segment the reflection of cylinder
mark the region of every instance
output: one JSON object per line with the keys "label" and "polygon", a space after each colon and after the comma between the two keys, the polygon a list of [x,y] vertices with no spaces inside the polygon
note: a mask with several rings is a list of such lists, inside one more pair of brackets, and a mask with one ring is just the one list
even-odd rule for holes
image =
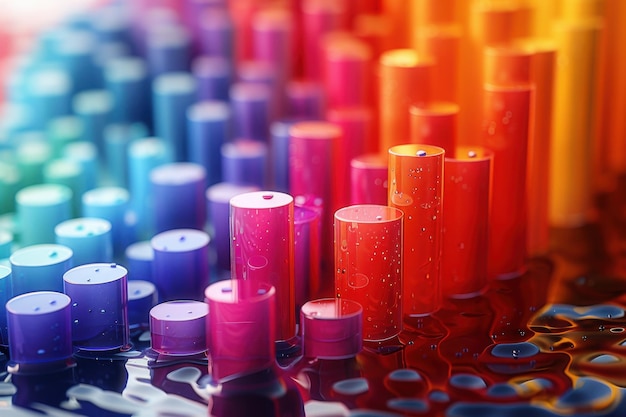
{"label": "reflection of cylinder", "polygon": [[312,300],[303,305],[301,309],[301,320],[304,354],[306,358],[341,359],[356,356],[362,348],[363,309],[359,303],[351,300],[338,298]]}
{"label": "reflection of cylinder", "polygon": [[445,158],[444,181],[445,199],[443,223],[442,268],[442,293],[447,296],[475,294],[484,288],[487,282],[488,238],[488,224],[489,216],[492,156],[491,152],[479,147],[459,147],[456,152]]}
{"label": "reflection of cylinder", "polygon": [[21,295],[13,298],[6,304],[9,338],[9,349],[12,360],[19,364],[32,364],[67,360],[72,354],[72,335],[70,305],[71,301],[67,295],[58,292],[40,291]]}
{"label": "reflection of cylinder", "polygon": [[154,202],[154,229],[156,233],[172,229],[192,228],[202,230],[206,221],[206,202],[204,194],[206,187],[206,170],[202,165],[186,162],[181,162],[162,165],[153,169],[150,173],[150,179]]}
{"label": "reflection of cylinder", "polygon": [[342,208],[335,213],[335,282],[337,297],[357,301],[363,308],[363,340],[385,340],[399,334],[402,328],[402,297],[403,211],[394,207],[371,205],[357,205]]}
{"label": "reflection of cylinder", "polygon": [[294,257],[295,271],[295,292],[296,314],[304,303],[316,296],[320,290],[320,257],[319,214],[320,213],[311,208],[296,206],[294,209],[294,243],[295,253]]}
{"label": "reflection of cylinder", "polygon": [[230,222],[231,238],[231,269],[232,277],[239,280],[265,281],[275,287],[277,304],[280,313],[277,317],[276,327],[278,340],[287,340],[295,335],[294,250],[294,205],[292,196],[283,193],[266,191],[260,191],[236,195],[230,200],[231,216]]}
{"label": "reflection of cylinder", "polygon": [[440,307],[440,267],[442,216],[444,150],[438,147],[418,144],[396,145],[389,149],[389,205],[400,209],[405,213],[404,222],[405,229],[403,257],[403,310],[405,315],[422,315],[434,312]]}
{"label": "reflection of cylinder", "polygon": [[93,263],[72,268],[63,275],[64,285],[64,291],[72,300],[72,336],[73,344],[80,349],[90,351],[97,351],[117,349],[126,346],[129,342],[129,328],[127,311],[128,303],[127,271],[124,267],[111,263]]}
{"label": "reflection of cylinder", "polygon": [[503,277],[521,272],[526,264],[526,173],[531,87],[527,84],[523,85],[502,87],[485,84],[482,145],[494,153],[492,208],[490,216],[489,261],[489,275],[493,277]]}
{"label": "reflection of cylinder", "polygon": [[152,276],[158,291],[160,301],[168,301],[178,299],[184,299],[201,300],[203,291],[209,283],[209,268],[208,247],[210,239],[208,234],[202,230],[190,229],[173,229],[158,234],[151,239],[151,243],[154,253]]}
{"label": "reflection of cylinder", "polygon": [[205,297],[210,312],[207,323],[210,374],[218,382],[271,368],[275,362],[275,324],[276,320],[275,291],[273,287],[266,283],[257,283],[256,291],[249,291],[255,294],[248,298],[239,297],[237,293],[237,283],[233,280],[224,280],[210,285],[205,292]]}
{"label": "reflection of cylinder", "polygon": [[17,250],[11,255],[10,260],[12,275],[12,287],[13,295],[18,295],[29,292],[38,291],[50,291],[63,292],[63,274],[73,266],[72,258],[73,254],[72,250],[68,246],[53,244],[30,245]]}
{"label": "reflection of cylinder", "polygon": [[351,204],[370,204],[387,205],[388,183],[388,157],[385,152],[380,154],[368,154],[357,156],[351,160],[351,172],[350,176],[351,184]]}
{"label": "reflection of cylinder", "polygon": [[175,300],[156,305],[150,311],[150,323],[151,345],[152,349],[159,353],[167,355],[191,355],[203,352],[207,350],[206,325],[206,320],[208,312],[207,304],[199,301]]}

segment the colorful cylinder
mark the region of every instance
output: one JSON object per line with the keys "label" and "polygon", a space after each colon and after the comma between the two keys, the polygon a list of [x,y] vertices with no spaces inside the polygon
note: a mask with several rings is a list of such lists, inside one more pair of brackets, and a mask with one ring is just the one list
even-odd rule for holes
{"label": "colorful cylinder", "polygon": [[230,208],[230,200],[237,195],[254,191],[258,191],[258,187],[239,185],[223,182],[209,187],[206,192],[206,196],[208,209],[209,229],[209,233],[211,237],[211,245],[215,251],[217,268],[221,271],[229,271],[231,266],[230,255],[230,232],[229,228]]}
{"label": "colorful cylinder", "polygon": [[201,300],[204,288],[209,284],[209,268],[208,247],[210,239],[206,232],[194,229],[173,229],[157,234],[150,240],[154,253],[152,276],[158,291],[160,302],[169,301],[178,299]]}
{"label": "colorful cylinder", "polygon": [[72,334],[70,305],[71,301],[70,297],[62,293],[49,291],[37,291],[17,296],[8,301],[6,305],[9,337],[9,349],[12,361],[18,364],[31,365],[66,361],[73,354],[72,343]]}
{"label": "colorful cylinder", "polygon": [[154,232],[159,233],[166,230],[185,228],[203,230],[206,220],[206,201],[204,197],[206,186],[206,171],[202,165],[188,162],[181,162],[177,163],[164,164],[153,169],[150,173],[150,179],[154,202]]}
{"label": "colorful cylinder", "polygon": [[443,227],[442,263],[442,292],[443,296],[468,297],[476,295],[482,291],[488,283],[487,266],[488,256],[489,220],[491,189],[491,172],[493,161],[493,153],[483,148],[461,146],[445,160],[444,172],[445,176],[444,184],[445,196]]}
{"label": "colorful cylinder", "polygon": [[231,139],[230,123],[231,113],[227,103],[223,101],[212,101],[207,100],[197,102],[190,107],[187,112],[188,136],[188,161],[203,166],[207,173],[206,185],[210,186],[222,181],[222,161],[220,152],[221,146]]}
{"label": "colorful cylinder", "polygon": [[97,218],[93,218],[81,217],[67,220],[58,224],[55,228],[56,243],[62,245],[69,247],[73,253],[72,261],[74,266],[92,263],[113,262],[112,225],[108,220]]}
{"label": "colorful cylinder", "polygon": [[379,110],[380,124],[379,149],[385,153],[392,146],[410,142],[410,121],[409,108],[414,105],[419,105],[429,101],[429,81],[433,63],[418,55],[413,49],[395,49],[384,52],[379,59]]}
{"label": "colorful cylinder", "polygon": [[[0,305],[5,306],[6,308],[6,304],[12,296],[11,279],[11,268],[8,266],[0,265]],[[0,346],[8,346],[9,342],[8,341],[7,314],[0,314]]]}
{"label": "colorful cylinder", "polygon": [[378,153],[361,155],[352,159],[350,163],[350,183],[351,197],[350,204],[365,204],[386,205],[388,198],[388,158],[387,154]]}
{"label": "colorful cylinder", "polygon": [[524,270],[527,255],[526,234],[526,180],[527,154],[529,135],[530,109],[532,89],[529,85],[507,86],[502,87],[490,85],[484,85],[484,128],[482,138],[482,146],[494,152],[492,200],[490,219],[489,256],[489,275],[493,278],[504,278],[518,275]]}
{"label": "colorful cylinder", "polygon": [[72,217],[72,209],[71,204],[72,192],[69,187],[58,184],[41,184],[23,188],[15,195],[20,241],[21,246],[27,246],[37,244],[51,243],[55,242],[54,228],[57,224]]}
{"label": "colorful cylinder", "polygon": [[389,187],[388,202],[389,206],[401,209],[405,215],[404,219],[403,282],[402,302],[405,316],[418,316],[432,313],[441,308],[440,270],[444,153],[442,148],[429,145],[414,144],[396,145],[389,149],[389,172],[388,181]]}
{"label": "colorful cylinder", "polygon": [[242,281],[259,279],[267,282],[276,289],[276,303],[281,312],[276,318],[276,335],[279,340],[289,340],[296,334],[295,321],[294,230],[294,206],[293,199],[289,194],[267,191],[259,191],[237,195],[230,200],[231,260],[231,273],[233,278]]}
{"label": "colorful cylinder", "polygon": [[111,225],[111,236],[114,255],[121,255],[128,244],[130,236],[126,226],[125,217],[129,208],[130,194],[125,188],[111,186],[95,188],[84,193],[82,197],[82,215],[86,217],[99,218],[109,221]]}
{"label": "colorful cylinder", "polygon": [[356,356],[362,348],[363,310],[360,304],[355,301],[339,298],[329,298],[325,299],[315,299],[304,304],[301,309],[301,320],[304,356],[310,358],[331,359],[335,360],[348,358]]}
{"label": "colorful cylinder", "polygon": [[232,280],[224,280],[213,284],[206,289],[205,296],[210,313],[208,316],[207,339],[209,351],[209,371],[213,378],[218,382],[258,372],[273,367],[275,363],[275,353],[276,295],[275,290],[269,283],[258,283],[249,297],[241,297],[237,290],[239,286],[237,282]]}
{"label": "colorful cylinder", "polygon": [[317,297],[321,287],[320,262],[321,243],[320,236],[320,223],[319,212],[311,208],[298,206],[294,206],[294,245],[295,253],[294,257],[295,275],[295,302],[297,317],[301,307],[308,301]]}
{"label": "colorful cylinder", "polygon": [[243,186],[247,185],[261,188],[265,188],[267,183],[268,169],[268,147],[266,143],[253,140],[240,139],[236,141],[223,144],[220,150],[222,165],[222,177],[225,182]]}
{"label": "colorful cylinder", "polygon": [[269,128],[271,121],[272,110],[271,107],[271,89],[266,85],[258,83],[248,82],[237,82],[232,85],[230,89],[230,101],[232,110],[233,128],[233,137],[254,140],[267,143],[269,138]]}
{"label": "colorful cylinder", "polygon": [[138,241],[127,246],[125,250],[125,260],[129,275],[129,280],[144,280],[149,282],[153,282],[152,272],[153,268],[152,264],[154,259],[154,251],[150,241]]}
{"label": "colorful cylinder", "polygon": [[186,113],[189,107],[195,102],[196,86],[195,80],[190,72],[170,72],[157,76],[154,80],[152,86],[152,94],[154,126],[154,134],[165,142],[167,146],[169,154],[174,161],[183,161],[187,155],[187,130]]}
{"label": "colorful cylinder", "polygon": [[155,25],[149,28],[147,40],[147,52],[146,57],[150,74],[154,77],[170,72],[187,71],[189,70],[191,58],[191,35],[185,26],[173,24],[175,25],[165,25],[159,26]]}
{"label": "colorful cylinder", "polygon": [[158,296],[156,288],[152,282],[137,279],[128,281],[128,313],[129,329],[133,330],[137,328],[146,328],[149,326],[150,318],[150,311],[158,302]]}
{"label": "colorful cylinder", "polygon": [[117,123],[134,123],[139,122],[149,126],[151,122],[150,83],[148,73],[147,64],[143,59],[134,57],[123,57],[114,59],[106,63],[104,68],[105,84],[112,97],[113,105],[111,112],[111,121]]}
{"label": "colorful cylinder", "polygon": [[378,341],[389,339],[399,334],[402,329],[403,223],[403,212],[399,208],[371,205],[358,205],[345,207],[335,212],[335,284],[337,297],[358,302],[363,307],[363,340]]}
{"label": "colorful cylinder", "polygon": [[63,274],[73,266],[72,255],[72,250],[66,246],[54,244],[41,244],[23,247],[15,251],[9,259],[12,271],[12,292],[14,296],[29,292],[40,291],[48,291],[63,292]]}
{"label": "colorful cylinder", "polygon": [[206,303],[198,301],[176,300],[158,304],[150,310],[150,332],[152,349],[161,354],[170,356],[193,355],[207,351],[207,339],[206,335],[208,307]]}
{"label": "colorful cylinder", "polygon": [[63,275],[64,291],[72,300],[71,314],[72,320],[72,338],[74,346],[84,351],[103,351],[124,348],[129,344],[128,301],[127,270],[122,266],[112,263],[92,263],[72,268]]}
{"label": "colorful cylinder", "polygon": [[443,148],[447,153],[454,154],[457,140],[457,119],[459,108],[457,104],[449,102],[430,102],[423,105],[415,106],[411,106],[410,111],[411,135],[410,142],[414,143],[431,145]]}
{"label": "colorful cylinder", "polygon": [[228,59],[218,56],[209,56],[201,55],[192,61],[191,71],[196,81],[197,87],[197,101],[209,100],[228,101],[229,97],[229,92],[233,75],[232,65]]}

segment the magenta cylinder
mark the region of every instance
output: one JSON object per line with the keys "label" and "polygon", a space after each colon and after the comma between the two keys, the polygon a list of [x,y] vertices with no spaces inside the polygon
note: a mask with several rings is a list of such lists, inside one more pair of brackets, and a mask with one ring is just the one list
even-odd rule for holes
{"label": "magenta cylinder", "polygon": [[237,195],[230,200],[231,260],[231,273],[233,278],[242,281],[266,281],[275,288],[277,307],[282,313],[277,317],[276,330],[277,340],[288,340],[295,336],[295,308],[294,229],[294,199],[288,194],[269,191],[258,191]]}
{"label": "magenta cylinder", "polygon": [[249,291],[249,296],[241,297],[238,293],[239,284],[233,280],[217,281],[205,290],[205,297],[210,312],[207,325],[207,343],[209,350],[209,371],[216,382],[222,382],[270,368],[275,365],[275,337],[276,295],[274,287],[266,283],[258,283],[254,289]]}
{"label": "magenta cylinder", "polygon": [[319,223],[319,212],[311,208],[296,206],[294,208],[294,244],[295,254],[294,258],[295,270],[295,295],[296,311],[299,312],[301,307],[308,301],[316,297],[320,290],[321,285],[320,280],[320,257],[321,245]]}
{"label": "magenta cylinder", "polygon": [[388,198],[388,156],[384,154],[365,154],[353,158],[350,163],[350,176],[351,186],[350,188],[351,204],[367,204],[386,205]]}

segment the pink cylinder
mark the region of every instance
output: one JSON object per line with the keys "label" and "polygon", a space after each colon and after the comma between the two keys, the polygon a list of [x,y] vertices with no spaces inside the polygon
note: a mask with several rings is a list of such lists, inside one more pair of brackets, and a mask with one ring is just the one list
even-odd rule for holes
{"label": "pink cylinder", "polygon": [[442,293],[447,296],[458,297],[468,297],[478,294],[487,284],[488,241],[491,181],[491,169],[493,161],[492,152],[480,147],[463,147],[457,149],[453,156],[445,158],[444,172],[445,176],[444,185],[445,195],[442,254]]}
{"label": "pink cylinder", "polygon": [[353,158],[351,162],[351,204],[369,204],[386,205],[388,197],[388,155],[376,153],[361,155]]}
{"label": "pink cylinder", "polygon": [[206,323],[208,311],[206,303],[192,300],[175,300],[158,304],[150,310],[150,332],[152,349],[161,354],[171,356],[192,355],[207,351]]}
{"label": "pink cylinder", "polygon": [[249,291],[250,296],[240,297],[237,290],[239,286],[235,280],[225,280],[216,282],[208,287],[205,292],[205,298],[209,308],[207,327],[207,343],[209,351],[209,371],[215,381],[219,382],[254,373],[272,367],[275,363],[275,337],[276,295],[274,287],[266,283],[258,283],[254,291]]}
{"label": "pink cylinder", "polygon": [[333,32],[326,35],[322,43],[324,64],[323,78],[327,93],[328,107],[340,107],[367,106],[372,104],[372,88],[371,84],[373,63],[371,50],[366,42],[344,32]]}
{"label": "pink cylinder", "polygon": [[490,216],[489,275],[493,278],[505,278],[519,275],[525,268],[527,250],[526,239],[526,171],[532,89],[529,85],[521,85],[502,87],[485,84],[483,106],[483,126],[482,145],[494,152],[492,208]]}
{"label": "pink cylinder", "polygon": [[[332,242],[333,214],[339,208],[334,198],[337,192],[337,185],[338,165],[336,158],[342,158],[337,152],[341,139],[341,130],[336,124],[320,121],[312,121],[310,122],[300,122],[293,125],[290,130],[289,163],[290,194],[294,196],[305,196],[322,200],[323,210],[321,217],[321,236],[322,242]],[[332,244],[323,244],[322,265],[333,265]]]}
{"label": "pink cylinder", "polygon": [[403,258],[403,310],[405,315],[412,316],[428,315],[439,309],[441,305],[440,280],[440,268],[441,246],[444,149],[435,146],[416,144],[395,145],[389,149],[389,192],[388,205],[401,209],[404,213],[405,231]]}
{"label": "pink cylinder", "polygon": [[386,340],[399,334],[402,329],[402,290],[403,222],[403,211],[394,207],[371,205],[356,205],[342,208],[335,213],[335,275],[336,297],[358,302],[363,308],[363,339],[370,341]]}
{"label": "pink cylinder", "polygon": [[301,306],[313,298],[316,298],[320,290],[320,254],[321,246],[319,224],[319,212],[312,208],[297,206],[294,207],[294,240],[295,254],[294,258],[295,268],[295,293],[296,315],[300,310]]}
{"label": "pink cylinder", "polygon": [[281,313],[276,319],[277,340],[290,340],[295,334],[294,241],[294,202],[291,196],[284,193],[268,191],[259,191],[240,194],[230,200],[231,266],[231,276],[239,282],[250,281],[264,281],[275,287],[277,307]]}

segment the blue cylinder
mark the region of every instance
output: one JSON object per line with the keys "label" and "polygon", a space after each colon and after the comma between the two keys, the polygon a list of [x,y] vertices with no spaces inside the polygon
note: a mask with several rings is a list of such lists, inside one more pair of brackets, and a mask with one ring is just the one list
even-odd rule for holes
{"label": "blue cylinder", "polygon": [[12,275],[12,294],[15,296],[29,292],[38,291],[55,291],[62,292],[63,288],[63,274],[73,266],[72,258],[73,254],[71,249],[65,246],[56,244],[42,244],[23,247],[17,250],[11,255],[10,260]]}
{"label": "blue cylinder", "polygon": [[203,166],[194,163],[184,162],[165,164],[153,169],[150,174],[150,178],[154,202],[154,229],[156,233],[174,229],[194,229],[203,230],[206,222],[206,202],[204,196],[204,192],[206,188],[206,172]]}
{"label": "blue cylinder", "polygon": [[188,130],[189,134],[188,141],[188,161],[204,166],[207,176],[207,187],[222,181],[222,159],[220,154],[222,145],[230,140],[230,109],[226,102],[219,101],[203,101],[193,104],[187,111]]}
{"label": "blue cylinder", "polygon": [[186,27],[178,25],[164,25],[150,28],[147,33],[147,58],[150,74],[154,77],[171,72],[189,71],[191,59],[191,35]]}
{"label": "blue cylinder", "polygon": [[31,112],[31,120],[33,128],[43,130],[51,120],[57,117],[71,114],[72,80],[68,72],[57,68],[47,68],[45,67],[33,72],[28,81],[28,102]]}
{"label": "blue cylinder", "polygon": [[104,155],[104,164],[106,167],[105,173],[106,179],[111,185],[126,188],[129,186],[128,179],[128,151],[130,144],[133,140],[147,137],[148,133],[147,128],[143,123],[135,122],[137,123],[116,123],[110,124],[105,128],[104,133],[105,150]]}
{"label": "blue cylinder", "polygon": [[93,218],[81,217],[68,220],[61,223],[55,227],[56,243],[62,245],[69,247],[73,252],[73,265],[77,266],[92,263],[113,262],[113,257],[111,223],[107,220],[99,218]]}
{"label": "blue cylinder", "polygon": [[270,146],[270,182],[271,186],[278,191],[285,192],[289,192],[289,129],[296,122],[291,120],[282,120],[272,123],[270,130],[271,131]]}
{"label": "blue cylinder", "polygon": [[236,138],[244,138],[268,143],[271,111],[271,90],[264,84],[244,82],[233,83],[230,90],[233,124],[233,136]]}
{"label": "blue cylinder", "polygon": [[124,57],[111,60],[104,65],[104,74],[106,89],[111,93],[113,105],[111,112],[111,122],[120,123],[133,123],[138,122],[143,124],[148,127],[152,127],[152,117],[150,87],[150,80],[148,75],[147,64],[143,59],[135,57]]}
{"label": "blue cylinder", "polygon": [[8,346],[7,314],[5,308],[7,301],[12,298],[11,279],[11,268],[0,264],[0,305],[2,306],[0,309],[0,346]]}
{"label": "blue cylinder", "polygon": [[74,113],[78,116],[81,121],[83,129],[82,132],[82,140],[89,142],[94,143],[99,151],[102,152],[104,148],[104,141],[103,136],[105,126],[109,123],[110,117],[113,107],[113,101],[111,93],[106,90],[85,90],[75,95],[72,104]]}
{"label": "blue cylinder", "polygon": [[68,187],[72,193],[71,203],[72,211],[72,216],[76,216],[80,211],[80,198],[86,187],[85,181],[86,177],[83,172],[82,167],[78,162],[66,158],[50,160],[43,168],[44,183],[49,184],[58,184]]}
{"label": "blue cylinder", "polygon": [[99,218],[107,220],[111,225],[111,234],[113,249],[113,256],[118,257],[122,255],[126,247],[130,242],[129,231],[126,224],[126,214],[129,209],[130,199],[130,195],[126,189],[118,187],[99,187],[86,192],[82,197],[82,216],[87,217]]}
{"label": "blue cylinder", "polygon": [[158,76],[153,83],[153,104],[154,132],[155,136],[161,138],[167,146],[174,161],[183,161],[187,156],[187,126],[186,113],[188,109],[195,101],[195,91],[196,85],[195,80],[189,72],[173,72]]}
{"label": "blue cylinder", "polygon": [[[99,175],[99,168],[100,162],[98,158],[99,153],[94,143],[85,141],[79,141],[68,144],[63,150],[62,156],[68,160],[73,161],[80,165],[84,177],[83,180],[83,192],[91,189],[97,186],[100,180]],[[80,203],[81,192],[78,196]]]}
{"label": "blue cylinder", "polygon": [[129,244],[125,250],[125,260],[129,275],[129,280],[136,280],[153,281],[152,271],[153,267],[152,265],[154,258],[154,252],[150,240],[145,240]]}

